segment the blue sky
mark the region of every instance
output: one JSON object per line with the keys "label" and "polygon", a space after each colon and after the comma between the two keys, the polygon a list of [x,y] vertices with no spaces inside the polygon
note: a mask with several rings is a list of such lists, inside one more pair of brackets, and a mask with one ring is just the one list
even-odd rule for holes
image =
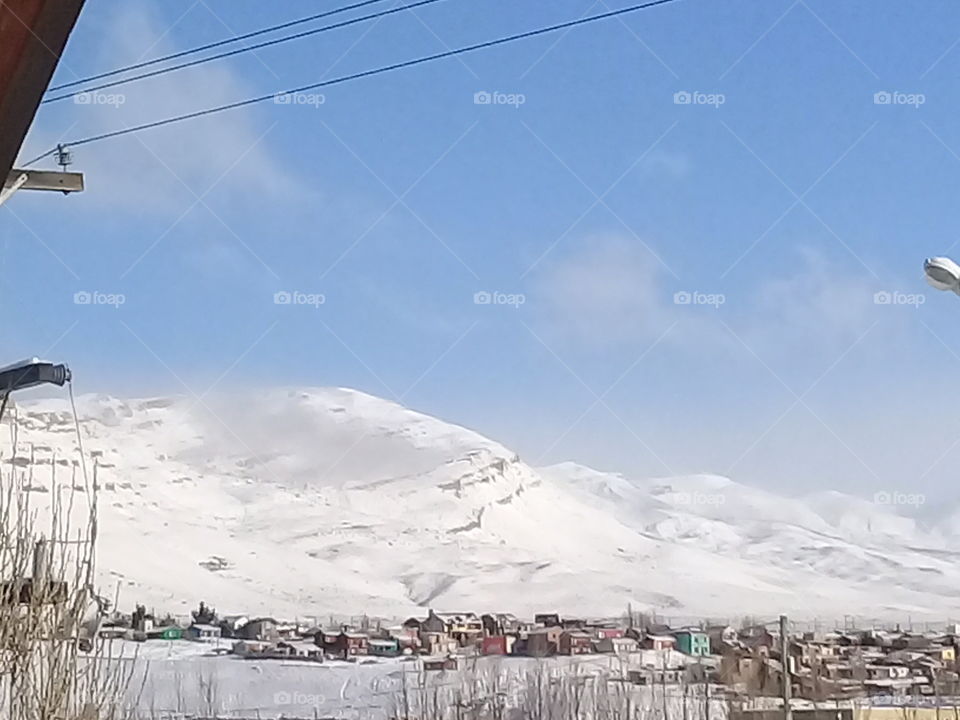
{"label": "blue sky", "polygon": [[[241,392],[253,385],[351,386],[476,429],[540,463],[568,460],[644,476],[716,471],[744,482],[787,492],[909,490],[955,500],[952,469],[960,459],[960,417],[943,392],[960,372],[960,301],[926,288],[920,268],[925,255],[960,252],[957,3],[831,2],[825,0],[738,2],[683,1],[558,34],[330,88],[300,102],[262,105],[75,149],[75,169],[86,172],[88,191],[72,197],[22,192],[0,210],[0,296],[8,310],[7,357],[44,354],[73,364],[79,390],[121,394]],[[66,141],[624,6],[622,0],[528,2],[449,0],[411,12],[109,91],[120,96],[43,106],[22,155],[26,158]],[[89,0],[57,73],[58,83],[316,12],[332,3],[140,2]],[[324,296],[322,305],[275,304],[277,291]],[[123,295],[123,305],[76,304],[76,292]],[[476,304],[483,291],[523,302]],[[482,92],[523,102],[476,104]]]}

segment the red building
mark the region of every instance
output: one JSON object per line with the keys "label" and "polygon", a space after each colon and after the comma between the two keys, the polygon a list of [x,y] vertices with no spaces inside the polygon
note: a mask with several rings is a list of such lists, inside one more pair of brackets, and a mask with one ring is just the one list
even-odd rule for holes
{"label": "red building", "polygon": [[675,648],[676,640],[673,636],[648,634],[644,636],[641,644],[643,648],[657,650],[671,650]]}
{"label": "red building", "polygon": [[330,654],[339,656],[345,659],[352,657],[365,656],[369,654],[369,640],[367,634],[343,631],[331,641],[327,643],[326,648]]}
{"label": "red building", "polygon": [[597,639],[615,639],[624,637],[625,631],[620,628],[596,628],[596,635]]}
{"label": "red building", "polygon": [[511,636],[499,635],[482,638],[481,651],[482,655],[507,655],[512,653],[512,646],[515,638]]}
{"label": "red building", "polygon": [[575,655],[588,654],[592,652],[592,638],[588,633],[577,630],[567,630],[560,635],[559,642],[559,653],[565,655]]}

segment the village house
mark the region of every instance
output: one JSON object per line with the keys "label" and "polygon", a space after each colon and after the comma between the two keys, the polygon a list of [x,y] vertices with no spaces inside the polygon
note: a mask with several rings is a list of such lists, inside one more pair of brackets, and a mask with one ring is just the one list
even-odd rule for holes
{"label": "village house", "polygon": [[143,633],[147,633],[153,629],[155,620],[153,614],[147,612],[145,607],[141,605],[137,605],[135,610],[131,616],[131,621],[130,625],[132,629]]}
{"label": "village house", "polygon": [[638,642],[632,638],[626,637],[604,637],[594,642],[594,649],[600,653],[612,653],[619,656],[626,656],[637,651],[638,647]]}
{"label": "village house", "polygon": [[922,693],[925,688],[930,687],[930,679],[921,675],[914,675],[907,667],[870,665],[866,667],[867,677],[862,683],[867,695],[874,696],[885,696],[902,697],[908,695],[915,695],[919,689]]}
{"label": "village house", "polygon": [[323,662],[324,651],[313,642],[302,640],[281,640],[275,646],[276,650],[281,654],[287,657],[309,660],[316,662]]}
{"label": "village house", "polygon": [[105,622],[98,630],[98,634],[101,639],[108,640],[120,639],[124,638],[129,629],[125,625],[115,624],[109,624]]}
{"label": "village house", "polygon": [[709,636],[705,632],[697,630],[688,629],[675,632],[676,646],[679,651],[685,654],[697,657],[706,656],[710,654],[710,643]]}
{"label": "village house", "polygon": [[707,625],[705,631],[708,637],[710,643],[711,651],[721,655],[725,648],[734,646],[738,641],[736,629],[729,625]]}
{"label": "village house", "polygon": [[187,636],[190,640],[205,642],[213,642],[218,641],[221,637],[221,628],[216,625],[193,623],[187,630]]}
{"label": "village house", "polygon": [[340,631],[328,631],[321,629],[315,631],[311,631],[314,644],[321,648],[325,648],[328,644],[333,642]]}
{"label": "village house", "polygon": [[[410,617],[403,622],[400,627],[403,631],[407,633],[419,635],[422,626],[425,621],[415,617]],[[428,619],[433,615],[432,611],[428,611]]]}
{"label": "village house", "polygon": [[387,635],[395,639],[401,652],[415,653],[419,651],[421,646],[419,632],[418,628],[414,627],[400,626],[387,628]]}
{"label": "village house", "polygon": [[234,636],[240,639],[251,640],[256,640],[270,642],[277,642],[280,638],[277,621],[272,618],[256,618],[249,621],[241,627],[236,630]]}
{"label": "village house", "polygon": [[511,635],[519,633],[521,627],[521,623],[515,615],[507,613],[498,613],[494,614],[482,614],[481,621],[485,634],[489,636]]}
{"label": "village house", "polygon": [[369,655],[381,657],[394,657],[400,654],[400,645],[398,640],[393,637],[370,637],[368,643]]}
{"label": "village house", "polygon": [[245,659],[268,660],[285,660],[293,658],[315,662],[322,662],[324,651],[312,642],[300,640],[282,640],[276,643],[259,640],[236,640],[232,646],[232,653]]}
{"label": "village house", "polygon": [[755,695],[777,695],[781,692],[782,666],[779,662],[769,659],[766,655],[744,649],[734,648],[722,655],[719,671],[720,682],[738,692]]}
{"label": "village house", "polygon": [[891,648],[895,640],[901,637],[902,633],[898,632],[892,632],[887,630],[871,628],[858,633],[860,645],[884,648]]}
{"label": "village house", "polygon": [[675,648],[676,644],[676,639],[671,635],[663,635],[645,634],[641,642],[643,648],[655,650],[671,650]]}
{"label": "village house", "polygon": [[425,657],[422,662],[424,671],[430,672],[435,671],[457,670],[458,666],[458,662],[456,656],[443,656],[439,657]]}
{"label": "village house", "polygon": [[593,652],[593,639],[590,634],[581,630],[571,629],[561,631],[559,638],[557,652],[563,655],[576,655],[589,654]]}
{"label": "village house", "polygon": [[919,652],[937,659],[941,662],[951,664],[956,661],[956,648],[952,645],[933,645],[920,649]]}
{"label": "village house", "polygon": [[236,640],[232,646],[232,653],[240,657],[251,659],[262,657],[272,646],[270,643],[253,640]]}
{"label": "village house", "polygon": [[294,640],[300,638],[300,629],[297,623],[293,622],[284,622],[274,621],[274,627],[278,637],[283,640]]}
{"label": "village house", "polygon": [[549,627],[562,627],[560,616],[556,613],[543,613],[541,614],[535,614],[534,619],[534,624],[542,628]]}
{"label": "village house", "polygon": [[794,664],[794,668],[801,666],[811,668],[815,666],[820,666],[841,655],[841,647],[825,639],[819,640],[804,636],[802,640],[792,639],[788,644],[788,652]]}
{"label": "village house", "polygon": [[748,649],[757,651],[762,654],[768,655],[770,650],[776,643],[776,639],[764,625],[753,625],[741,629],[738,633],[738,642]]}
{"label": "village house", "polygon": [[354,658],[360,656],[365,656],[369,654],[369,639],[366,634],[353,631],[342,630],[339,634],[326,643],[326,650],[329,655],[345,659]]}
{"label": "village house", "polygon": [[906,679],[911,677],[910,669],[904,665],[892,664],[882,665],[878,664],[865,665],[866,677],[867,680],[889,680]]}
{"label": "village house", "polygon": [[679,669],[669,669],[665,670],[650,668],[628,669],[627,678],[628,682],[637,685],[675,685],[679,683],[683,677],[683,671]]}
{"label": "village house", "polygon": [[448,634],[448,623],[431,609],[428,613],[427,618],[422,621],[416,618],[410,618],[404,623],[404,627],[417,630],[420,647],[429,655],[444,655],[456,649],[457,642]]}
{"label": "village house", "polygon": [[183,629],[178,626],[167,626],[163,627],[155,627],[145,632],[146,640],[180,640],[183,636]]}
{"label": "village house", "polygon": [[891,649],[896,650],[913,649],[918,650],[928,648],[931,644],[931,638],[927,636],[916,634],[904,633],[889,640],[888,645]]}
{"label": "village house", "polygon": [[446,634],[460,646],[465,647],[476,644],[484,636],[484,628],[481,620],[475,613],[440,613],[436,615],[444,622]]}
{"label": "village house", "polygon": [[512,654],[517,638],[512,635],[494,635],[483,638],[481,642],[481,655],[507,655]]}
{"label": "village house", "polygon": [[626,632],[623,628],[606,625],[587,625],[584,629],[591,633],[595,639],[599,640],[604,639],[613,639],[625,637]]}
{"label": "village house", "polygon": [[250,621],[248,615],[231,615],[220,618],[220,623],[222,637],[231,638],[236,637],[237,630],[245,625]]}
{"label": "village house", "polygon": [[557,626],[548,628],[538,628],[529,632],[526,642],[526,655],[533,657],[544,657],[556,654],[559,648],[560,637],[563,631],[561,627]]}

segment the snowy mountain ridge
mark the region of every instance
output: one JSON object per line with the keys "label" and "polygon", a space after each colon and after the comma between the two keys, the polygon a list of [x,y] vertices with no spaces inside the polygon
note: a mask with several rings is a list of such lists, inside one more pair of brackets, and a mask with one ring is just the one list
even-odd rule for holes
{"label": "snowy mountain ridge", "polygon": [[[269,390],[242,398],[161,398],[124,400],[91,394],[77,399],[85,450],[96,459],[102,489],[98,581],[109,596],[118,585],[123,606],[142,602],[161,610],[184,612],[202,599],[224,612],[264,613],[287,617],[334,614],[402,616],[434,609],[516,612],[553,611],[590,615],[618,614],[630,603],[668,615],[724,617],[785,612],[801,617],[948,615],[960,577],[960,544],[952,531],[923,527],[887,507],[838,493],[788,498],[711,475],[646,480],[599,472],[570,462],[536,469],[502,445],[472,431],[356,391],[338,388]],[[40,500],[55,490],[49,474],[55,460],[78,458],[72,416],[66,401],[42,400],[20,404],[4,422],[18,421],[15,470],[33,475],[29,483]],[[12,455],[11,440],[4,438],[4,458]]]}

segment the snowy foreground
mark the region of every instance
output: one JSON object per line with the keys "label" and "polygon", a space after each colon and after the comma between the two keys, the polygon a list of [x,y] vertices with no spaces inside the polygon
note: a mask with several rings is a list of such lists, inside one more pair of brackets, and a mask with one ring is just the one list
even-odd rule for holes
{"label": "snowy foreground", "polygon": [[[745,614],[788,614],[797,618],[837,618],[850,613],[886,619],[944,619],[955,606],[955,590],[960,584],[960,536],[949,518],[928,528],[896,513],[895,506],[834,493],[800,498],[781,497],[713,475],[646,480],[598,472],[572,463],[536,469],[505,447],[474,432],[353,390],[330,388],[261,391],[242,398],[162,398],[126,400],[102,396],[82,396],[79,405],[85,447],[100,467],[99,586],[109,598],[119,589],[120,606],[129,611],[135,603],[185,616],[201,599],[224,613],[264,614],[289,619],[373,616],[400,618],[435,610],[616,616],[630,604],[671,617],[738,618]],[[27,475],[38,504],[69,486],[77,451],[69,405],[56,399],[21,405],[3,421],[19,421],[16,466]]]}
{"label": "snowy foreground", "polygon": [[205,657],[203,645],[184,641],[141,645],[125,644],[124,653],[135,666],[127,702],[142,715],[153,717],[171,716],[293,718],[385,718],[404,706],[404,683],[408,706],[476,707],[530,708],[532,702],[554,703],[577,695],[581,709],[610,702],[649,710],[645,715],[662,720],[664,707],[668,718],[699,720],[706,718],[724,720],[726,705],[717,699],[710,700],[710,715],[706,715],[702,687],[639,688],[618,682],[624,673],[626,664],[608,656],[539,660],[503,657],[478,658],[459,671],[421,673],[417,661],[388,660],[360,665],[343,662],[312,663],[277,661],[250,661],[231,656]]}

